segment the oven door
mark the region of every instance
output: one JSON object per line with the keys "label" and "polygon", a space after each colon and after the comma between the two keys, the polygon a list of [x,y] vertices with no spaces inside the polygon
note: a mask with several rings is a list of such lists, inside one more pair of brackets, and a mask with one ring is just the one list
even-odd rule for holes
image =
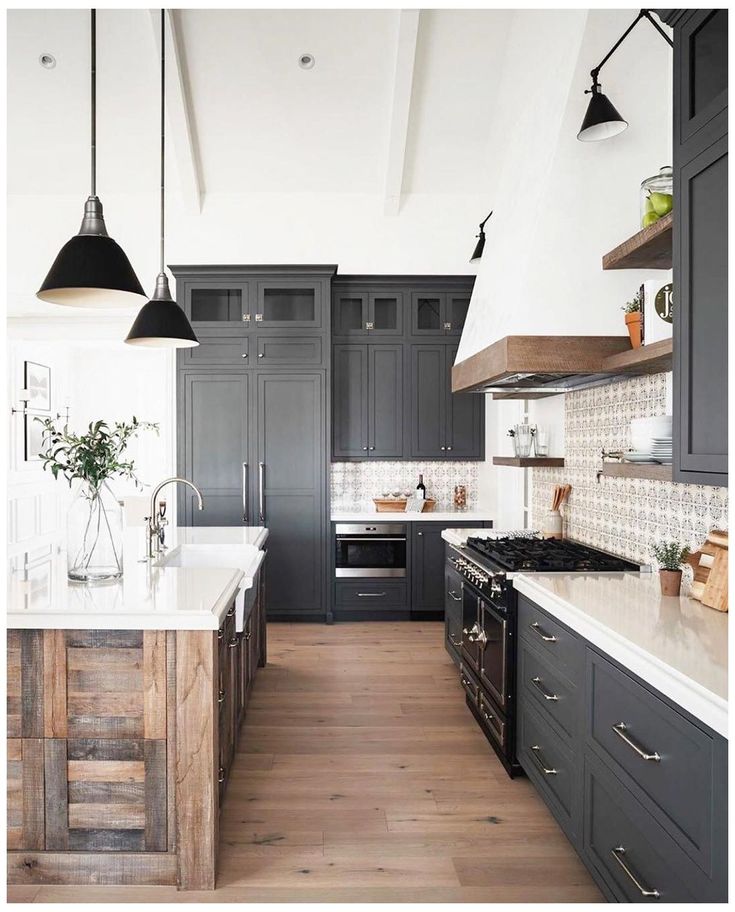
{"label": "oven door", "polygon": [[462,632],[461,645],[462,661],[470,667],[475,673],[479,673],[480,641],[479,605],[480,601],[479,597],[474,591],[471,586],[465,583],[462,587]]}
{"label": "oven door", "polygon": [[406,578],[406,535],[405,526],[398,524],[378,524],[374,526],[337,526],[335,542],[335,573],[337,578]]}
{"label": "oven door", "polygon": [[479,656],[479,674],[481,683],[502,710],[507,710],[508,670],[508,619],[481,598],[480,603],[480,622],[483,634],[480,639],[482,643]]}

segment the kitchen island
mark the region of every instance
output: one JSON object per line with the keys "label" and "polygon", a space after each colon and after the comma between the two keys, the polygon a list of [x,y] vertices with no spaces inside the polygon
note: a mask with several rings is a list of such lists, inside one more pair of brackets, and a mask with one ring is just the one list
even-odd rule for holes
{"label": "kitchen island", "polygon": [[12,883],[177,884],[182,890],[215,888],[219,809],[256,668],[266,664],[264,550],[267,528],[206,528],[170,529],[165,553],[145,561],[143,529],[130,530],[124,542],[123,579],[92,586],[67,581],[65,553],[9,575],[7,624],[8,722],[8,880]]}

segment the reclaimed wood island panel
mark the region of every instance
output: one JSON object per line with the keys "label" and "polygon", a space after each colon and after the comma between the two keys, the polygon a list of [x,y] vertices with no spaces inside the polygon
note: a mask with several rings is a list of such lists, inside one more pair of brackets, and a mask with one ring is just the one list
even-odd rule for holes
{"label": "reclaimed wood island panel", "polygon": [[122,630],[10,629],[7,634],[8,882],[16,884],[176,884],[181,889],[213,889],[215,885],[219,810],[255,672],[266,661],[264,572],[247,595],[243,631],[236,634],[234,602],[219,630]]}

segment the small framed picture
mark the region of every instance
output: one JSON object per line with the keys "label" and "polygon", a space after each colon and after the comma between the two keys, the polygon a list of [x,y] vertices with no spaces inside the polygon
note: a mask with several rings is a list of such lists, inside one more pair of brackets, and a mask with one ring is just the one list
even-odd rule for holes
{"label": "small framed picture", "polygon": [[50,377],[51,373],[50,367],[29,361],[24,361],[24,385],[28,392],[29,397],[27,405],[28,409],[43,411],[50,411],[51,405]]}
{"label": "small framed picture", "polygon": [[40,415],[29,411],[25,415],[25,453],[24,458],[26,462],[41,461],[40,454],[43,448],[43,434],[44,430],[43,425],[37,418],[44,418],[48,416]]}

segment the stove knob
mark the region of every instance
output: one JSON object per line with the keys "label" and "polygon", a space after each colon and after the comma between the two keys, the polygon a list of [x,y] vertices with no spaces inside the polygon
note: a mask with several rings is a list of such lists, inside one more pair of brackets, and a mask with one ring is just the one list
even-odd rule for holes
{"label": "stove knob", "polygon": [[500,582],[493,579],[491,586],[491,593],[494,595],[500,595],[502,592],[502,586]]}

